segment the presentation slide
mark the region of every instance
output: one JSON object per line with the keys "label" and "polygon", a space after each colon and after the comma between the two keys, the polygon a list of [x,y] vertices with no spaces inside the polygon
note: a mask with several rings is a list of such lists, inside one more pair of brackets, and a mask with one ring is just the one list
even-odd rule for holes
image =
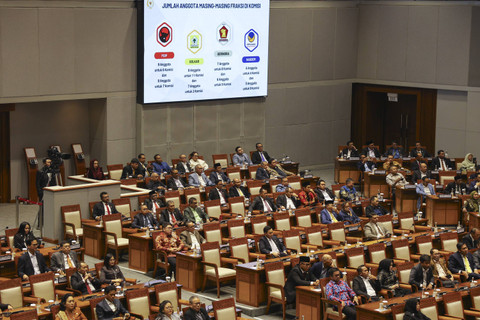
{"label": "presentation slide", "polygon": [[139,85],[139,94],[144,94],[141,103],[156,103],[267,96],[268,72],[269,0],[243,0],[238,2],[221,0],[197,0],[193,1],[183,0],[145,0],[143,4],[143,79],[138,80],[144,82]]}

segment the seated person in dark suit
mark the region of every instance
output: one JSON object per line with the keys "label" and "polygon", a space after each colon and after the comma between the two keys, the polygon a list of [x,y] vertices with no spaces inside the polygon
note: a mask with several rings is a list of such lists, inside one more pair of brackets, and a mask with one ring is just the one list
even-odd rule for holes
{"label": "seated person in dark suit", "polygon": [[441,171],[449,170],[449,168],[454,168],[454,164],[447,158],[446,158],[444,150],[439,150],[437,153],[437,157],[435,157],[432,161],[433,168],[436,170],[443,170]]}
{"label": "seated person in dark suit", "polygon": [[476,264],[472,254],[468,250],[468,248],[466,244],[460,241],[457,245],[457,251],[449,257],[448,266],[449,270],[454,274],[460,274],[466,276],[468,282],[472,279],[480,279],[479,268]]}
{"label": "seated person in dark suit", "polygon": [[93,293],[101,289],[101,282],[94,276],[88,272],[88,266],[85,262],[81,262],[77,272],[72,275],[70,280],[72,288],[79,291],[84,295]]}
{"label": "seated person in dark suit", "polygon": [[38,240],[36,239],[27,239],[26,242],[27,246],[27,250],[18,260],[18,274],[20,278],[24,281],[29,281],[29,276],[52,271],[47,266],[44,258],[42,254],[37,251],[38,244]]}
{"label": "seated person in dark suit", "polygon": [[421,147],[421,143],[420,142],[416,142],[415,144],[415,148],[410,151],[410,157],[414,157],[419,153],[421,153],[423,159],[424,158],[428,158],[431,156],[425,149]]}
{"label": "seated person in dark suit", "polygon": [[409,280],[409,285],[415,285],[419,290],[423,289],[430,290],[434,287],[434,280],[431,264],[431,258],[429,255],[421,254],[419,264],[415,265],[411,270]]}
{"label": "seated person in dark suit", "polygon": [[300,262],[296,266],[292,268],[288,275],[284,288],[286,299],[288,304],[295,302],[296,296],[296,286],[311,286],[319,284],[319,280],[312,278],[309,272],[310,266],[310,258],[307,256],[300,256]]}
{"label": "seated person in dark suit", "polygon": [[317,188],[314,189],[314,191],[317,195],[318,201],[322,203],[325,201],[334,201],[336,197],[333,191],[326,187],[326,183],[324,180],[320,179],[317,183]]}
{"label": "seated person in dark suit", "polygon": [[184,247],[188,250],[195,248],[199,249],[201,244],[206,242],[206,241],[200,233],[195,229],[195,225],[192,221],[188,221],[186,224],[187,229],[180,234],[180,238],[183,243],[184,243]]}
{"label": "seated person in dark suit", "polygon": [[391,146],[387,151],[385,155],[387,156],[392,154],[394,159],[402,159],[405,153],[403,148],[398,146],[397,142],[393,141]]}
{"label": "seated person in dark suit", "polygon": [[66,269],[73,268],[79,268],[79,263],[76,252],[71,250],[70,242],[66,241],[62,241],[60,244],[60,252],[53,253],[50,259],[51,269],[56,272],[63,274]]}
{"label": "seated person in dark suit", "polygon": [[462,242],[466,244],[469,250],[476,248],[479,248],[480,242],[480,230],[476,228],[472,228],[469,233],[462,237]]}
{"label": "seated person in dark suit", "polygon": [[151,229],[158,229],[159,227],[159,223],[155,217],[146,205],[141,205],[140,209],[140,213],[136,214],[133,221],[131,225],[132,228],[140,229],[141,231],[145,231]]}
{"label": "seated person in dark suit", "polygon": [[376,196],[374,196],[370,198],[370,205],[365,208],[365,213],[367,217],[370,217],[375,214],[379,216],[390,214],[389,213],[383,206],[379,205],[378,197]]}
{"label": "seated person in dark suit", "polygon": [[205,309],[201,307],[201,302],[198,296],[194,295],[192,295],[189,299],[190,307],[184,312],[183,317],[184,320],[210,320],[210,318],[206,310]]}
{"label": "seated person in dark suit", "polygon": [[285,170],[277,160],[272,158],[269,163],[269,166],[267,166],[267,170],[270,174],[271,179],[272,178],[279,178],[277,179],[283,178],[289,176],[295,175],[294,173],[289,171]]}
{"label": "seated person in dark suit", "polygon": [[381,156],[380,152],[379,151],[375,146],[374,142],[373,141],[369,141],[365,144],[367,144],[367,147],[362,150],[361,154],[365,155],[365,156],[373,159],[374,158],[380,158]]}
{"label": "seated person in dark suit", "polygon": [[234,184],[229,190],[229,197],[237,197],[242,196],[247,199],[249,199],[251,195],[247,188],[243,186],[242,187],[242,182],[240,179],[236,178],[232,180]]}
{"label": "seated person in dark suit", "polygon": [[179,156],[180,161],[176,164],[176,168],[180,174],[184,174],[189,172],[193,172],[195,170],[191,166],[187,159],[187,155],[183,154]]}
{"label": "seated person in dark suit", "polygon": [[359,154],[357,149],[354,145],[354,142],[350,140],[347,143],[347,147],[343,149],[340,153],[338,157],[340,158],[344,158],[348,159],[352,157],[359,157]]}
{"label": "seated person in dark suit", "polygon": [[449,194],[453,193],[456,195],[463,195],[467,194],[466,189],[466,185],[463,181],[463,177],[460,175],[456,175],[454,179],[456,180],[454,182],[450,182],[445,188],[444,192],[445,194]]}
{"label": "seated person in dark suit", "polygon": [[351,208],[351,203],[349,202],[343,202],[342,204],[342,208],[339,213],[340,218],[346,225],[360,223],[360,219]]}
{"label": "seated person in dark suit", "polygon": [[101,202],[96,203],[93,208],[92,213],[94,219],[98,221],[102,219],[100,218],[104,215],[116,214],[119,213],[116,208],[114,204],[109,200],[109,194],[106,192],[102,192],[100,195]]}
{"label": "seated person in dark suit", "polygon": [[273,212],[277,210],[277,208],[272,198],[267,197],[267,190],[263,188],[260,189],[260,194],[256,197],[254,199],[250,205],[248,211],[251,212],[254,210],[259,210],[266,213]]}
{"label": "seated person in dark suit", "polygon": [[479,192],[480,190],[480,175],[476,177],[475,180],[471,181],[469,185],[468,190],[467,192],[470,193],[473,191]]}
{"label": "seated person in dark suit", "polygon": [[123,274],[123,273],[119,267],[114,255],[111,253],[106,253],[104,260],[104,264],[100,271],[99,280],[102,284],[110,284],[114,285],[119,286],[123,285],[125,283],[126,279]]}
{"label": "seated person in dark suit", "polygon": [[136,158],[132,158],[129,164],[123,168],[121,179],[135,178],[139,179],[143,179],[144,177],[142,173],[144,173],[140,168],[140,163],[138,159]]}
{"label": "seated person in dark suit", "polygon": [[[14,309],[10,304],[6,304],[0,303],[0,309],[3,313],[3,311],[7,311],[10,312],[14,310]],[[0,313],[1,315],[1,311]]]}
{"label": "seated person in dark suit", "polygon": [[154,190],[158,192],[159,192],[160,195],[163,195],[165,192],[166,187],[164,183],[160,180],[160,176],[158,173],[154,172],[151,175],[149,182],[146,184],[146,188],[150,190]]}
{"label": "seated person in dark suit", "polygon": [[369,172],[373,171],[376,167],[376,165],[372,158],[368,157],[363,154],[360,155],[360,160],[357,164],[358,169],[362,172]]}
{"label": "seated person in dark suit", "polygon": [[415,157],[410,163],[410,168],[412,172],[418,171],[422,162],[425,162],[425,160],[423,160],[423,158],[419,152]]}
{"label": "seated person in dark suit", "polygon": [[157,191],[153,190],[149,192],[149,198],[145,199],[144,203],[150,211],[155,214],[162,208],[166,207],[166,206],[161,199],[158,194]]}
{"label": "seated person in dark suit", "polygon": [[375,301],[379,301],[380,299],[379,292],[381,291],[381,287],[375,277],[371,275],[368,268],[364,265],[360,265],[357,269],[358,276],[354,278],[353,283],[353,291],[358,295],[363,296],[367,298],[368,302]]}
{"label": "seated person in dark suit", "polygon": [[261,143],[257,143],[256,146],[256,150],[252,155],[252,159],[251,159],[253,164],[259,164],[264,161],[269,162],[271,158],[266,151],[263,150],[263,146]]}
{"label": "seated person in dark suit", "polygon": [[268,162],[265,161],[261,163],[259,168],[257,169],[255,179],[258,180],[269,180],[270,178],[270,174],[267,169],[268,165]]}
{"label": "seated person in dark suit", "polygon": [[420,162],[420,166],[419,170],[417,170],[413,171],[412,178],[412,183],[417,183],[417,181],[422,179],[425,176],[429,178],[431,178],[432,177],[431,172],[428,168],[426,163],[422,162],[421,164]]}
{"label": "seated person in dark suit", "polygon": [[480,165],[477,165],[476,170],[476,172],[470,175],[469,179],[473,180],[477,178],[478,175],[479,177],[480,173]]}
{"label": "seated person in dark suit", "polygon": [[320,216],[322,225],[323,224],[328,224],[335,223],[341,221],[342,221],[337,209],[333,201],[325,201],[325,208],[321,211]]}
{"label": "seated person in dark suit", "polygon": [[328,254],[324,254],[321,259],[321,261],[314,263],[311,269],[310,268],[310,272],[314,279],[322,279],[328,277],[328,272],[332,267],[333,269],[333,261],[332,257]]}
{"label": "seated person in dark suit", "polygon": [[219,182],[217,181],[221,181],[226,184],[230,183],[230,179],[228,177],[225,173],[220,163],[215,163],[214,166],[214,171],[212,171],[209,177],[210,179],[215,185]]}
{"label": "seated person in dark suit", "polygon": [[119,318],[124,319],[130,319],[130,315],[128,311],[122,304],[119,299],[116,299],[116,287],[112,285],[108,285],[104,291],[105,295],[105,299],[99,302],[96,306],[96,314],[98,320],[110,320]]}
{"label": "seated person in dark suit", "polygon": [[294,193],[292,188],[288,187],[285,194],[279,195],[276,200],[276,204],[278,208],[282,209],[291,210],[289,209],[294,210],[300,206],[301,206],[301,203],[299,197]]}
{"label": "seated person in dark suit", "polygon": [[175,204],[174,201],[170,200],[168,201],[167,202],[167,208],[163,210],[162,211],[160,215],[160,224],[162,225],[166,222],[170,223],[175,228],[185,225],[185,219],[183,215],[178,208],[175,208]]}
{"label": "seated person in dark suit", "polygon": [[186,183],[182,177],[181,178],[179,172],[177,169],[173,169],[171,172],[172,176],[169,180],[168,178],[167,185],[168,189],[177,190],[182,188],[184,189],[189,188],[188,184]]}
{"label": "seated person in dark suit", "polygon": [[220,204],[225,206],[228,202],[228,194],[224,184],[225,183],[220,180],[219,179],[216,185],[216,186],[209,191],[209,200],[220,200]]}
{"label": "seated person in dark suit", "polygon": [[280,257],[288,255],[287,251],[284,245],[274,234],[273,229],[269,226],[265,226],[263,230],[264,235],[259,241],[259,249],[261,254],[265,254],[270,255],[274,257]]}

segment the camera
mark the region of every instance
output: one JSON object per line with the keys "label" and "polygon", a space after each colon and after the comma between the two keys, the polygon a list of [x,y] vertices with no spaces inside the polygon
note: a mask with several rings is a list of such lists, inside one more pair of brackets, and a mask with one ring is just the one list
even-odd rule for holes
{"label": "camera", "polygon": [[50,168],[49,166],[49,171],[53,173],[58,173],[60,165],[63,163],[63,160],[70,159],[72,155],[65,153],[61,153],[58,149],[57,147],[51,147],[51,148],[47,150],[47,154],[48,158],[52,161]]}

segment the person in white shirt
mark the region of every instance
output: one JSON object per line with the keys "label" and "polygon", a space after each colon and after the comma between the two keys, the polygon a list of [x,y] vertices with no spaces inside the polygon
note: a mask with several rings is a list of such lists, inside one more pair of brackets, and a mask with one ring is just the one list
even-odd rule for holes
{"label": "person in white shirt", "polygon": [[357,269],[358,276],[354,278],[353,283],[353,289],[356,294],[368,297],[368,302],[375,301],[381,300],[378,294],[381,289],[380,285],[374,276],[369,272],[368,268],[364,265],[360,265]]}
{"label": "person in white shirt", "polygon": [[199,156],[198,152],[194,151],[190,154],[189,159],[190,157],[189,163],[191,168],[195,168],[197,165],[201,165],[203,169],[203,170],[207,170],[209,167],[207,163],[203,160],[199,158]]}
{"label": "person in white shirt", "polygon": [[191,221],[190,221],[186,223],[186,225],[187,229],[180,234],[180,238],[188,250],[196,249],[200,249],[201,244],[206,242],[206,241],[203,237],[195,228],[195,223]]}

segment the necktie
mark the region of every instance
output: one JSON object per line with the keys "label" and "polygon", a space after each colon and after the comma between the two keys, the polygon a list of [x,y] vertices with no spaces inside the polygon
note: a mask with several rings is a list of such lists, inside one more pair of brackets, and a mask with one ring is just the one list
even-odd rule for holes
{"label": "necktie", "polygon": [[242,188],[237,188],[237,189],[239,196],[243,196],[244,198],[244,195],[241,189]]}
{"label": "necktie", "polygon": [[157,202],[155,200],[154,204],[156,209],[160,208],[159,207]]}
{"label": "necktie", "polygon": [[107,203],[106,205],[107,211],[107,215],[110,215],[111,214],[109,205]]}
{"label": "necktie", "polygon": [[271,212],[272,210],[270,206],[266,200],[264,199],[263,198],[264,205],[267,210],[267,212]]}
{"label": "necktie", "polygon": [[330,213],[330,216],[333,223],[334,221],[334,223],[339,221],[335,218],[335,217],[333,213]]}
{"label": "necktie", "polygon": [[174,224],[174,226],[177,222],[175,218],[175,215],[172,213],[170,213],[171,217],[172,224]]}
{"label": "necktie", "polygon": [[261,157],[262,161],[266,161],[266,159],[263,154],[263,152],[259,152]]}
{"label": "necktie", "polygon": [[67,261],[69,268],[73,268],[76,266],[74,266],[72,261],[71,260],[70,255],[67,255]]}
{"label": "necktie", "polygon": [[93,293],[90,287],[90,281],[88,280],[86,280],[85,283],[87,290],[88,293],[91,294]]}
{"label": "necktie", "polygon": [[375,224],[376,227],[378,232],[381,236],[384,236],[384,234],[381,229],[378,225],[379,224]]}
{"label": "necktie", "polygon": [[471,269],[469,261],[466,256],[463,257],[465,266],[465,271],[470,274],[471,272],[472,274],[472,269]]}
{"label": "necktie", "polygon": [[441,168],[444,172],[446,170],[445,167],[444,161],[445,160],[441,159],[440,158]]}

